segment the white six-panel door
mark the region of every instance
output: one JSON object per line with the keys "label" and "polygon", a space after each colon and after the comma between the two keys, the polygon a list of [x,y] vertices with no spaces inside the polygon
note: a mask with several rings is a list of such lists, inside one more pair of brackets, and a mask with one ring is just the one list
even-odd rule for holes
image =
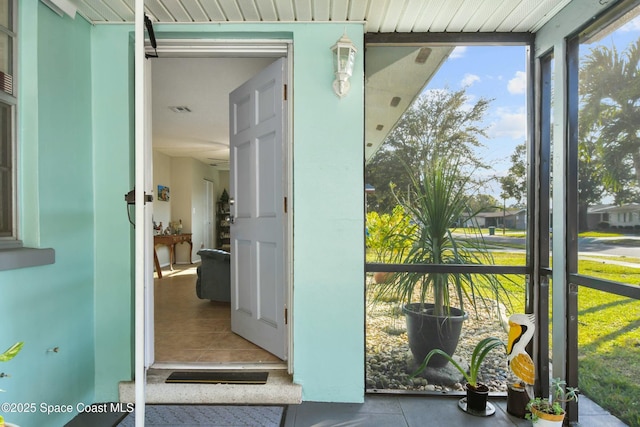
{"label": "white six-panel door", "polygon": [[284,169],[286,165],[283,159],[283,132],[286,102],[284,98],[285,88],[286,58],[280,58],[230,94],[230,190],[232,223],[231,228],[231,322],[233,331],[284,360],[287,358],[287,335],[285,317],[285,258],[284,242],[285,228]]}

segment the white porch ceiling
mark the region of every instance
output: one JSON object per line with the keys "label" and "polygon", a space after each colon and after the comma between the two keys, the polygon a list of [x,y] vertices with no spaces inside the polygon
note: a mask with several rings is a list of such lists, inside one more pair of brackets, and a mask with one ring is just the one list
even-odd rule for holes
{"label": "white porch ceiling", "polygon": [[[570,2],[579,0],[145,0],[145,10],[152,21],[160,23],[279,22],[364,22],[366,33],[495,33],[534,33]],[[154,119],[154,148],[170,156],[192,157],[221,169],[228,169],[228,119],[227,94],[240,84],[247,73],[256,73],[267,60],[204,58],[163,59],[175,55],[162,54],[154,63],[153,103]],[[373,45],[366,49],[365,88],[367,106],[365,113],[365,155],[368,160],[377,150],[402,114],[447,59],[453,47],[430,47],[426,53],[422,46],[400,47]],[[76,4],[80,15],[93,24],[114,24],[134,22],[134,0],[64,0]],[[168,109],[175,106],[188,106],[193,113],[173,113]]]}
{"label": "white porch ceiling", "polygon": [[[145,6],[147,13],[153,21],[166,23],[245,22],[282,22],[365,21],[367,32],[534,32],[572,0],[264,0],[145,0]],[[92,23],[113,23],[132,22],[134,18],[134,0],[70,0],[77,4],[79,13]]]}

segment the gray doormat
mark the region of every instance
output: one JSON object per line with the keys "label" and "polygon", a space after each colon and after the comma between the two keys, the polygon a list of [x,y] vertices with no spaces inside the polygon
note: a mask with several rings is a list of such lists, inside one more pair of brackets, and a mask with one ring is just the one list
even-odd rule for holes
{"label": "gray doormat", "polygon": [[[245,406],[223,405],[146,405],[145,410],[145,427],[167,426],[212,427],[280,427],[284,425],[284,418],[285,408],[281,406]],[[117,426],[123,427],[135,427],[135,411],[126,416]]]}
{"label": "gray doormat", "polygon": [[170,374],[165,383],[190,383],[213,384],[256,384],[261,385],[266,384],[268,377],[268,372],[226,371],[178,371]]}

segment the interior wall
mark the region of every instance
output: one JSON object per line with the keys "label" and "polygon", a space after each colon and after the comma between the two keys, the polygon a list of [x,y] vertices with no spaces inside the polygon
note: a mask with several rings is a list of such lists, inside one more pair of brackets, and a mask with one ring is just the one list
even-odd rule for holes
{"label": "interior wall", "polygon": [[[162,233],[168,227],[171,220],[171,215],[172,195],[170,191],[169,201],[165,201],[159,200],[157,190],[159,185],[167,187],[172,190],[171,178],[172,174],[171,161],[171,157],[153,149],[153,186],[154,190],[153,217],[154,220],[159,226],[162,222]],[[163,245],[155,247],[160,265],[164,267],[169,265],[169,249]]]}
{"label": "interior wall", "polygon": [[[192,233],[193,229],[192,206],[194,201],[192,175],[192,170],[195,161],[190,158],[178,157],[180,158],[172,158],[171,164],[172,178],[172,186],[171,195],[172,199],[171,212],[172,221],[177,221],[182,220],[183,228],[183,233]],[[189,263],[189,245],[183,243],[175,246],[175,259],[176,263]]]}
{"label": "interior wall", "polygon": [[[55,264],[0,272],[0,311],[3,319],[0,323],[0,352],[19,340],[25,342],[24,348],[15,359],[3,364],[1,371],[12,375],[0,380],[2,402],[23,404],[29,402],[74,403],[93,402],[95,398],[94,269],[95,264],[93,155],[91,106],[92,98],[90,25],[83,20],[62,19],[40,2],[19,2],[19,33],[20,53],[17,78],[19,98],[18,114],[19,138],[23,191],[20,220],[28,244],[38,247],[49,247],[55,250]],[[73,415],[57,413],[48,415],[39,410],[34,412],[2,412],[7,421],[22,425],[63,425]],[[49,351],[57,346],[58,352]]]}
{"label": "interior wall", "polygon": [[[191,233],[193,246],[191,257],[191,261],[196,264],[200,259],[197,253],[204,244],[204,202],[206,198],[203,180],[211,180],[218,189],[220,180],[219,173],[212,167],[192,158],[182,157],[170,157],[154,149],[153,154],[153,163],[154,173],[153,180],[156,193],[158,185],[170,187],[170,201],[160,201],[154,196],[154,219],[158,224],[161,220],[165,229],[170,222],[182,220],[183,228],[183,233]],[[189,262],[189,245],[183,243],[176,246],[176,263],[185,264]],[[157,246],[156,250],[160,265],[164,267],[169,266],[169,249],[165,246]]]}

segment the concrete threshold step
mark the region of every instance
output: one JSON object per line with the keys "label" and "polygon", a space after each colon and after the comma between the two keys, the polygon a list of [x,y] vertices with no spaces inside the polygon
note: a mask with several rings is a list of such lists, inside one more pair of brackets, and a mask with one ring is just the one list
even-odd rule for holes
{"label": "concrete threshold step", "polygon": [[[147,374],[146,397],[146,404],[299,404],[302,400],[302,386],[293,383],[291,375],[282,370],[270,370],[266,385],[210,384],[197,384],[165,383],[166,378],[173,372],[177,370],[159,369],[150,369]],[[119,383],[119,390],[120,402],[135,402],[135,381],[128,381]]]}

